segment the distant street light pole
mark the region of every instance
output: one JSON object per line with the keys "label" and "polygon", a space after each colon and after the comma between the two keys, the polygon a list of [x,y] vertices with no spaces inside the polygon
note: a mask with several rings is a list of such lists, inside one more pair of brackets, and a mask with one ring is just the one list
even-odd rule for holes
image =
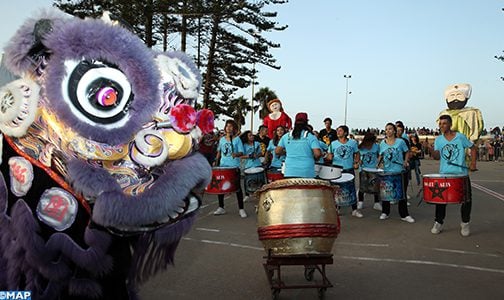
{"label": "distant street light pole", "polygon": [[344,75],[344,77],[346,80],[346,87],[345,102],[344,119],[344,125],[348,124],[347,123],[347,105],[349,92],[348,89],[348,84],[349,80],[351,77],[351,75]]}
{"label": "distant street light pole", "polygon": [[253,63],[253,69],[252,82],[251,105],[251,123],[250,128],[251,132],[253,132],[253,128],[254,110],[254,94],[255,76],[255,60]]}

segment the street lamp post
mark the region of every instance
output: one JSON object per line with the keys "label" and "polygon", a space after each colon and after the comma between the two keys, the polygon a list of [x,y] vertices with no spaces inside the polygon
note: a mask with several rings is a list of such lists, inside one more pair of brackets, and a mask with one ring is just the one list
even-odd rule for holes
{"label": "street lamp post", "polygon": [[344,77],[346,80],[346,87],[345,102],[344,119],[344,125],[346,125],[347,121],[347,105],[349,92],[348,89],[348,84],[349,80],[351,77],[351,75],[344,75]]}
{"label": "street lamp post", "polygon": [[251,98],[251,117],[250,128],[251,132],[253,132],[253,128],[254,110],[254,94],[255,76],[255,60],[253,63],[253,69],[252,82],[252,86],[251,91],[252,89]]}

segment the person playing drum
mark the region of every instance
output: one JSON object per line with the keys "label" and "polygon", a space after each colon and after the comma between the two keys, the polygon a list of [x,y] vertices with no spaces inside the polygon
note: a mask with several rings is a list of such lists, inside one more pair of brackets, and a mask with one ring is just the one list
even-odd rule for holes
{"label": "person playing drum", "polygon": [[[440,165],[439,172],[442,174],[451,174],[468,175],[468,170],[476,171],[476,148],[473,142],[469,140],[466,136],[458,132],[451,130],[452,122],[451,116],[442,114],[439,118],[439,127],[442,134],[435,139],[434,146],[431,150],[432,156],[435,160],[440,160]],[[470,228],[469,226],[472,203],[472,198],[471,185],[468,177],[467,180],[467,194],[465,196],[467,200],[462,202],[461,209],[461,235],[465,237],[470,235]],[[432,234],[438,234],[442,231],[444,220],[446,213],[446,204],[435,204],[435,222],[431,230]],[[465,163],[465,149],[470,148],[470,164],[468,169]]]}
{"label": "person playing drum", "polygon": [[[240,158],[245,162],[243,166],[244,170],[251,168],[261,167],[263,165],[259,159],[262,153],[260,142],[256,141],[253,134],[250,130],[246,130],[240,137],[243,145],[243,150],[244,148],[243,154]],[[246,195],[243,201],[247,201],[249,198],[249,194],[245,188]]]}
{"label": "person playing drum", "polygon": [[[220,138],[218,146],[216,159],[214,165],[222,167],[235,167],[238,169],[240,166],[240,156],[242,156],[244,151],[242,142],[237,135],[238,131],[238,124],[233,120],[227,120],[225,124],[225,135]],[[239,207],[239,214],[242,218],[246,218],[247,214],[244,208],[243,197],[243,193],[240,187],[236,193]],[[218,195],[219,207],[214,211],[214,215],[221,215],[226,213],[224,206],[224,195],[220,194]]]}
{"label": "person playing drum", "polygon": [[301,112],[296,115],[294,129],[290,132],[282,137],[275,151],[278,156],[286,153],[284,177],[294,177],[315,178],[314,162],[321,157],[321,152],[318,140],[309,132],[308,123],[308,116],[306,112]]}
{"label": "person playing drum", "polygon": [[[361,167],[360,172],[364,172],[361,168],[375,168],[378,162],[379,152],[379,147],[376,141],[376,135],[372,132],[366,132],[361,143],[360,143],[358,147],[360,155]],[[358,192],[358,200],[357,209],[363,209],[364,194],[361,187]],[[381,211],[382,209],[379,198],[378,193],[374,193],[374,203],[373,208],[376,210]],[[361,175],[359,178],[363,178]],[[362,188],[362,182],[360,182]]]}
{"label": "person playing drum", "polygon": [[269,142],[269,144],[267,148],[266,160],[266,164],[270,163],[269,164],[269,168],[274,170],[275,171],[276,171],[282,167],[282,164],[285,160],[285,154],[278,155],[275,153],[275,149],[277,146],[280,140],[285,133],[286,129],[282,126],[278,126],[275,130],[275,134],[273,138]]}
{"label": "person playing drum", "polygon": [[[385,129],[386,138],[380,142],[380,153],[379,162],[383,162],[383,169],[385,173],[402,173],[401,176],[405,175],[405,170],[409,163],[410,155],[408,147],[402,138],[397,138],[397,127],[392,123],[387,123]],[[407,206],[406,193],[402,193],[405,195],[398,201],[398,208],[401,220],[409,223],[413,223],[416,221],[409,214]],[[385,220],[389,218],[390,210],[390,201],[382,201],[382,213],[379,218],[381,220]],[[405,191],[405,187],[402,185],[402,191]],[[401,180],[402,184],[404,185],[405,180]]]}
{"label": "person playing drum", "polygon": [[[354,169],[358,168],[360,163],[360,155],[358,149],[358,145],[355,139],[348,139],[349,129],[346,125],[340,125],[336,131],[337,135],[337,139],[331,143],[329,149],[328,148],[327,160],[331,161],[333,165],[339,166],[343,168],[342,173],[347,173],[351,174],[355,176],[355,172]],[[357,207],[357,203],[352,204],[352,215],[358,218],[362,218],[363,214],[359,211]],[[353,179],[353,184],[354,186],[353,190],[355,190],[355,179]]]}

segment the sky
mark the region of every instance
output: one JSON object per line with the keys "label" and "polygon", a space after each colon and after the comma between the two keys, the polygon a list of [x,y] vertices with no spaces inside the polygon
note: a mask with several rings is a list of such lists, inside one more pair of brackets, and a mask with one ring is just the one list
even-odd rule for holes
{"label": "sky", "polygon": [[[287,4],[271,6],[269,10],[278,12],[277,22],[281,25],[289,25],[288,29],[280,32],[265,33],[267,38],[281,44],[280,48],[270,50],[282,69],[276,70],[259,65],[255,92],[265,86],[274,91],[283,103],[286,113],[294,119],[296,113],[302,111],[307,112],[311,123],[315,129],[323,128],[324,117],[332,117],[334,127],[344,124],[346,103],[347,109],[347,125],[351,128],[383,128],[387,122],[403,121],[407,127],[419,127],[436,128],[436,120],[440,112],[447,108],[443,95],[447,85],[459,83],[470,83],[474,89],[466,107],[474,107],[481,110],[486,129],[504,126],[503,110],[504,82],[500,78],[504,73],[504,64],[493,57],[504,53],[504,14],[502,10],[504,3],[500,0],[475,1],[471,0],[425,0],[421,1],[403,0],[361,0],[345,1],[323,0],[291,0]],[[25,19],[34,15],[41,8],[48,8],[53,1],[43,0],[17,0],[15,6],[7,1],[0,1],[0,9],[4,12],[0,34],[0,45],[2,49]],[[249,88],[236,94],[250,99],[253,91]],[[261,123],[256,114],[252,125],[255,132]],[[350,94],[346,97],[346,82],[344,75],[352,75],[347,84]],[[250,129],[250,114],[244,128]]]}

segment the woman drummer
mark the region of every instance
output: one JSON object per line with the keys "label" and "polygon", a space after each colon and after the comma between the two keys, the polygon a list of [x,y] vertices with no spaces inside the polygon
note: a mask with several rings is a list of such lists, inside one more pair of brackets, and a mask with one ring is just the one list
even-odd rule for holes
{"label": "woman drummer", "polygon": [[[262,167],[262,163],[259,159],[262,153],[260,142],[256,141],[253,133],[249,130],[248,130],[241,134],[240,138],[242,142],[244,151],[243,155],[240,157],[244,163],[243,167],[245,171],[250,168]],[[245,188],[246,195],[244,199],[244,202],[249,199],[249,194]],[[246,182],[243,183],[246,184]]]}
{"label": "woman drummer", "polygon": [[[379,147],[376,141],[376,135],[372,132],[367,132],[364,136],[362,141],[358,147],[360,155],[361,167],[362,168],[368,168],[372,169],[375,168],[378,162],[379,152]],[[382,209],[379,198],[378,193],[373,193],[374,199],[374,203],[373,208],[376,210],[381,211]],[[357,208],[362,209],[363,207],[364,193],[361,188],[358,193],[358,201]],[[361,168],[361,170],[360,169],[360,173],[364,172]],[[362,175],[358,178],[364,178]],[[362,180],[360,184],[362,188]]]}
{"label": "woman drummer", "polygon": [[278,156],[275,152],[275,148],[277,147],[280,140],[285,133],[286,129],[282,126],[277,126],[273,139],[270,140],[267,149],[266,160],[266,164],[269,164],[269,167],[271,171],[276,171],[282,167],[282,163],[284,162],[286,157],[284,153]]}
{"label": "woman drummer", "polygon": [[[220,138],[218,146],[216,159],[214,165],[222,167],[234,167],[238,169],[240,166],[240,156],[242,156],[244,151],[242,142],[237,134],[238,132],[238,124],[233,120],[227,120],[225,124],[225,135]],[[241,189],[241,185],[238,185],[239,189],[236,193],[238,202],[239,214],[242,218],[246,218],[247,214],[244,209],[243,197],[243,193]],[[220,194],[218,195],[219,207],[214,211],[214,215],[222,215],[226,213],[224,206],[224,195]]]}
{"label": "woman drummer", "polygon": [[286,154],[284,177],[292,177],[315,178],[314,162],[321,157],[321,153],[319,143],[315,136],[309,132],[308,123],[308,116],[306,112],[301,112],[296,115],[294,129],[290,132],[282,137],[275,150],[276,155]]}
{"label": "woman drummer", "polygon": [[[404,140],[396,137],[397,131],[396,125],[392,123],[387,123],[385,127],[385,139],[380,142],[380,154],[379,161],[383,163],[383,169],[385,173],[402,173],[401,176],[405,176],[405,171],[409,163],[410,155],[409,149]],[[401,220],[409,223],[413,223],[416,221],[409,215],[406,198],[404,195],[403,199],[399,199],[398,208]],[[390,201],[382,201],[382,213],[379,218],[381,220],[389,219],[390,209]],[[405,186],[403,186],[401,190],[405,191]],[[401,180],[402,184],[404,185],[405,180]]]}
{"label": "woman drummer", "polygon": [[[360,155],[358,150],[358,146],[357,142],[353,139],[348,139],[349,129],[346,125],[340,125],[336,130],[337,135],[337,139],[331,143],[328,152],[327,159],[332,162],[333,165],[337,166],[341,166],[343,169],[342,173],[347,173],[351,174],[355,176],[355,169],[359,168],[360,160]],[[357,207],[357,202],[352,205],[352,215],[358,218],[362,218],[363,214],[359,211]],[[354,178],[352,184],[355,186],[355,177]],[[353,194],[354,199],[357,198]]]}

